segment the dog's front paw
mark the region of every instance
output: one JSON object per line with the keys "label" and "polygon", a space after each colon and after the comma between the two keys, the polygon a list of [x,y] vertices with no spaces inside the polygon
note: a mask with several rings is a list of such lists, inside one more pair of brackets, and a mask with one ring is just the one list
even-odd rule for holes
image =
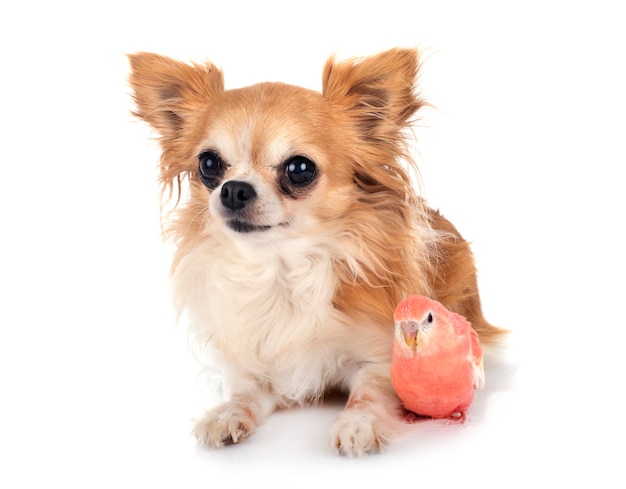
{"label": "dog's front paw", "polygon": [[200,445],[210,448],[219,448],[225,445],[239,443],[255,430],[256,425],[256,421],[255,417],[250,409],[235,403],[225,403],[206,413],[203,417],[196,421],[193,432]]}
{"label": "dog's front paw", "polygon": [[331,445],[333,449],[337,454],[346,455],[350,457],[356,456],[360,457],[369,454],[382,452],[386,441],[384,434],[374,414],[363,410],[354,410],[348,409],[340,414],[333,424],[331,431]]}

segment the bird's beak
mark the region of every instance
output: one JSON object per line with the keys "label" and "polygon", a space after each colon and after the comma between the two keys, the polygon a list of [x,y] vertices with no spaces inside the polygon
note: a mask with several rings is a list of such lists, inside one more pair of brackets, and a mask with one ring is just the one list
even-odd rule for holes
{"label": "bird's beak", "polygon": [[405,342],[410,348],[415,349],[417,344],[417,340],[418,326],[417,322],[408,320],[410,321],[403,321],[399,324],[401,329],[403,338]]}

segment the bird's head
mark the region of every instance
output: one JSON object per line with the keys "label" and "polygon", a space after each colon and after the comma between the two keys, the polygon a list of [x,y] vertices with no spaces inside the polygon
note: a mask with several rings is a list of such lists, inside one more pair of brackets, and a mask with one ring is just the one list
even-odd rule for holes
{"label": "bird's head", "polygon": [[407,346],[412,349],[419,349],[427,339],[429,331],[433,326],[435,319],[435,317],[432,311],[428,311],[422,318],[412,318],[402,320],[396,323],[396,327],[402,339]]}
{"label": "bird's head", "polygon": [[413,351],[421,349],[426,345],[433,336],[440,321],[440,317],[444,313],[440,304],[424,296],[412,295],[399,303],[394,314],[395,330],[396,339],[405,347]]}

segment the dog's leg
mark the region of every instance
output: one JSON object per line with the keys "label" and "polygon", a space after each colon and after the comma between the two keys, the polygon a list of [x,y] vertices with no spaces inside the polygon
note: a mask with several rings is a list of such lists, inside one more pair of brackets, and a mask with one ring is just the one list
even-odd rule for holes
{"label": "dog's leg", "polygon": [[218,448],[228,444],[238,443],[254,432],[255,428],[262,423],[265,418],[274,411],[276,404],[272,395],[266,392],[253,382],[249,381],[244,386],[240,385],[229,397],[229,400],[206,412],[204,416],[196,421],[193,432],[200,444],[210,448]]}
{"label": "dog's leg", "polygon": [[371,453],[382,452],[392,434],[395,424],[399,418],[401,409],[401,403],[394,391],[390,381],[388,364],[371,365],[362,367],[357,373],[353,381],[351,390],[346,407],[342,413],[336,419],[331,430],[331,446],[336,453],[349,456],[361,456]]}

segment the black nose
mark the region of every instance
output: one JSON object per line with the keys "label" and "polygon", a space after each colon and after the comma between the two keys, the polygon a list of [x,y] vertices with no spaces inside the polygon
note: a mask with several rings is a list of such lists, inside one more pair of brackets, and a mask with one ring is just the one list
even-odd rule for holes
{"label": "black nose", "polygon": [[238,181],[228,181],[222,186],[220,195],[222,204],[230,210],[237,211],[243,208],[256,197],[256,193],[253,187],[249,183]]}

